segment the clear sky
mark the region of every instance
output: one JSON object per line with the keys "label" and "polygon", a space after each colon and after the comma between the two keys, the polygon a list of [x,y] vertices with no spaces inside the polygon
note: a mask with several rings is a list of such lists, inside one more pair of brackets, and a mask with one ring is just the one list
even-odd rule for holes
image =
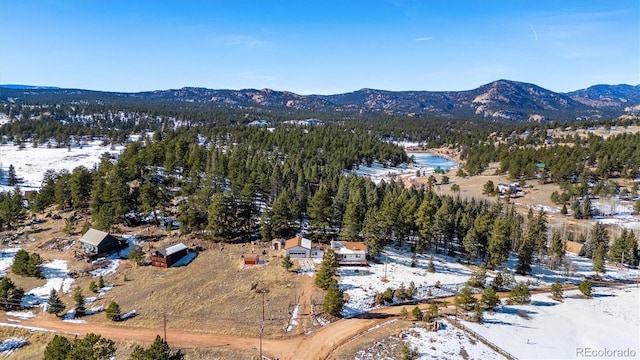
{"label": "clear sky", "polygon": [[640,0],[502,0],[498,1],[452,0],[256,0],[180,1],[158,0],[0,0],[0,83],[41,85],[128,92],[196,86],[218,89],[268,88],[306,94],[324,94],[348,92],[364,88],[392,90],[467,90],[498,79],[507,79],[533,83],[554,91],[566,92],[598,84],[640,84]]}

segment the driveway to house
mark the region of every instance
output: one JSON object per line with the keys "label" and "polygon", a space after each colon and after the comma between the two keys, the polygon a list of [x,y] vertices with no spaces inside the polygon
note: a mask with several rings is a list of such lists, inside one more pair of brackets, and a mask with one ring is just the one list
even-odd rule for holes
{"label": "driveway to house", "polygon": [[307,275],[312,276],[315,272],[315,264],[313,260],[314,259],[306,258],[299,258],[301,259],[297,259],[300,266],[300,270],[298,270],[298,273]]}

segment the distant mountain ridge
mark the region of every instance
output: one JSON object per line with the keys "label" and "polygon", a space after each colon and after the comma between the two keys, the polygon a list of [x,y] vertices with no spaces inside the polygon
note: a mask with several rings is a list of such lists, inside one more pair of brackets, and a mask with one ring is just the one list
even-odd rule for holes
{"label": "distant mountain ridge", "polygon": [[103,101],[117,101],[124,98],[195,103],[234,108],[293,109],[297,110],[330,111],[347,114],[378,114],[454,118],[480,118],[489,120],[530,121],[562,121],[607,118],[640,113],[640,85],[598,85],[567,93],[558,93],[532,84],[507,80],[498,80],[474,89],[463,91],[393,91],[365,89],[347,93],[330,95],[300,95],[292,92],[267,89],[219,90],[193,87],[132,93],[101,92],[86,90],[14,85],[0,85],[0,101],[14,100],[27,101],[39,97],[55,95],[61,100],[90,100],[98,97]]}

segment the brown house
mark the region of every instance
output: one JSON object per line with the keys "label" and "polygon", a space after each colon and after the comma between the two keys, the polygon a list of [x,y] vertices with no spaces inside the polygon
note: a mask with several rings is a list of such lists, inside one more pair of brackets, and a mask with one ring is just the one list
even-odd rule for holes
{"label": "brown house", "polygon": [[157,267],[168,268],[174,264],[183,257],[187,255],[187,246],[181,243],[178,243],[162,249],[158,250],[153,254],[151,258],[152,262],[152,266]]}
{"label": "brown house", "polygon": [[566,241],[565,246],[565,250],[570,253],[580,256],[584,256],[585,254],[584,244],[582,243],[577,242],[573,241]]}
{"label": "brown house", "polygon": [[259,264],[259,255],[255,254],[251,254],[249,255],[245,255],[244,258],[244,265],[255,265]]}

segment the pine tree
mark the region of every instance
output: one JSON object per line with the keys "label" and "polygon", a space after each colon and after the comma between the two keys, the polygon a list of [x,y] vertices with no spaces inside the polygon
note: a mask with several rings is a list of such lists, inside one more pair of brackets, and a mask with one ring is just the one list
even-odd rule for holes
{"label": "pine tree", "polygon": [[67,359],[89,359],[104,360],[112,358],[116,350],[115,344],[112,340],[104,338],[91,332],[84,337],[74,339],[71,349],[67,355]]}
{"label": "pine tree", "polygon": [[400,312],[399,315],[403,320],[407,318],[408,316],[408,312],[406,308],[404,307],[403,307]]}
{"label": "pine tree", "polygon": [[98,279],[98,284],[97,282],[98,288],[99,289],[101,289],[105,287],[105,284],[104,279],[102,275],[100,275]]}
{"label": "pine tree", "polygon": [[487,262],[487,268],[494,269],[499,266],[507,260],[509,252],[511,246],[508,238],[509,224],[506,218],[498,217],[495,221],[490,239],[488,245],[489,260]]}
{"label": "pine tree", "polygon": [[141,246],[136,244],[133,244],[130,249],[128,256],[129,260],[133,262],[137,265],[142,265],[144,260],[144,253]]}
{"label": "pine tree", "polygon": [[480,265],[477,269],[472,275],[470,279],[467,283],[470,286],[476,288],[483,288],[486,282],[486,271],[484,267],[484,265]]}
{"label": "pine tree", "polygon": [[332,278],[327,290],[327,293],[323,302],[323,310],[327,313],[337,317],[341,316],[340,313],[342,311],[344,303],[344,297],[343,292],[338,287],[337,281]]}
{"label": "pine tree", "polygon": [[44,360],[68,360],[68,355],[72,348],[72,345],[66,337],[59,335],[55,335],[53,339],[47,343],[44,353]]}
{"label": "pine tree", "polygon": [[589,298],[591,297],[592,289],[592,285],[590,281],[585,279],[580,283],[578,288],[581,293],[585,296]]}
{"label": "pine tree", "polygon": [[456,297],[455,300],[455,305],[460,308],[464,310],[468,310],[469,309],[469,305],[473,303],[475,299],[473,298],[471,290],[468,286],[465,285],[459,292]]}
{"label": "pine tree", "polygon": [[326,188],[322,187],[314,194],[309,203],[308,211],[310,219],[310,225],[314,228],[321,231],[323,240],[326,236],[327,227],[329,226],[329,218],[331,211],[331,201],[329,193]]}
{"label": "pine tree", "polygon": [[553,299],[558,301],[562,301],[563,299],[563,288],[559,281],[557,281],[552,284],[551,289],[551,294]]}
{"label": "pine tree", "polygon": [[111,301],[105,310],[105,313],[107,318],[112,320],[113,321],[117,321],[121,320],[121,312],[120,307],[115,301]]}
{"label": "pine tree", "polygon": [[590,198],[587,194],[587,196],[585,196],[582,202],[581,210],[581,214],[583,219],[592,219],[593,217],[592,203]]}
{"label": "pine tree", "polygon": [[495,288],[496,289],[502,289],[502,288],[504,285],[503,281],[503,277],[502,273],[498,272],[496,276],[491,283],[491,286]]}
{"label": "pine tree", "polygon": [[409,284],[409,285],[406,292],[408,300],[409,299],[413,299],[417,294],[417,290],[414,282],[412,280]]}
{"label": "pine tree", "polygon": [[12,186],[14,186],[18,184],[17,176],[16,173],[15,168],[13,164],[10,164],[9,167],[8,172],[8,176],[7,185]]}
{"label": "pine tree", "polygon": [[596,250],[594,254],[593,263],[593,270],[597,273],[603,273],[605,272],[604,261],[604,245],[599,245]]}
{"label": "pine tree", "polygon": [[434,273],[435,273],[435,265],[433,260],[433,256],[430,256],[429,261],[427,265],[427,272]]}
{"label": "pine tree", "polygon": [[158,335],[152,344],[147,350],[139,346],[135,347],[129,359],[130,360],[184,360],[184,354],[179,350],[173,352],[167,342]]}
{"label": "pine tree", "polygon": [[89,287],[90,292],[95,293],[97,293],[98,289],[98,286],[96,282],[92,280],[89,284],[88,289]]}
{"label": "pine tree", "polygon": [[532,238],[526,234],[525,235],[520,248],[518,252],[518,262],[516,268],[516,273],[523,275],[530,274],[531,272],[531,267],[534,249],[534,243]]}
{"label": "pine tree", "polygon": [[439,314],[438,306],[435,302],[431,302],[427,310],[427,313],[425,314],[426,320],[430,322],[434,320]]}
{"label": "pine tree", "polygon": [[589,237],[586,243],[585,250],[585,256],[591,258],[595,255],[595,253],[599,246],[602,246],[605,253],[608,251],[610,239],[610,235],[604,224],[596,222],[589,233]]}
{"label": "pine tree", "polygon": [[476,303],[474,307],[474,321],[481,324],[483,323],[483,312],[482,308],[479,303]]}
{"label": "pine tree", "polygon": [[293,265],[293,263],[289,255],[287,255],[283,258],[282,265],[288,272],[290,270]]}
{"label": "pine tree", "polygon": [[513,304],[526,304],[530,302],[530,293],[526,285],[522,281],[510,291],[509,296],[509,302]]}
{"label": "pine tree", "polygon": [[50,295],[47,302],[47,312],[51,314],[59,315],[65,309],[65,305],[60,298],[57,293],[55,289],[51,289]]}
{"label": "pine tree", "polygon": [[6,277],[2,277],[0,280],[0,309],[7,310],[11,310],[19,308],[23,298],[24,294],[24,290],[21,288],[16,286],[10,278]]}
{"label": "pine tree", "polygon": [[74,291],[73,298],[75,302],[75,313],[77,317],[81,317],[85,315],[86,311],[85,304],[85,298],[82,292],[82,289],[78,287]]}
{"label": "pine tree", "polygon": [[638,244],[633,231],[623,229],[621,235],[615,239],[609,250],[608,256],[611,260],[623,264],[635,265],[637,261]]}
{"label": "pine tree", "polygon": [[365,216],[362,231],[363,240],[367,247],[367,252],[372,257],[378,257],[387,241],[383,227],[379,218],[379,213],[376,207],[368,210]]}
{"label": "pine tree", "polygon": [[559,231],[554,231],[552,237],[549,250],[549,255],[556,258],[560,260],[564,259],[565,252],[565,248],[564,243],[561,238],[561,235]]}
{"label": "pine tree", "polygon": [[407,343],[403,343],[400,347],[400,360],[413,360],[415,352],[411,349]]}
{"label": "pine tree", "polygon": [[337,259],[335,253],[332,249],[327,249],[323,255],[323,259],[320,270],[317,273],[314,281],[316,286],[326,291],[330,285],[334,275],[337,268]]}
{"label": "pine tree", "polygon": [[414,307],[412,311],[412,315],[415,320],[422,320],[423,316],[423,314],[421,310],[417,305],[416,307]]}
{"label": "pine tree", "polygon": [[498,296],[497,295],[496,290],[491,286],[484,290],[484,291],[481,297],[481,302],[486,305],[488,309],[494,310],[499,303],[500,305],[500,300]]}

